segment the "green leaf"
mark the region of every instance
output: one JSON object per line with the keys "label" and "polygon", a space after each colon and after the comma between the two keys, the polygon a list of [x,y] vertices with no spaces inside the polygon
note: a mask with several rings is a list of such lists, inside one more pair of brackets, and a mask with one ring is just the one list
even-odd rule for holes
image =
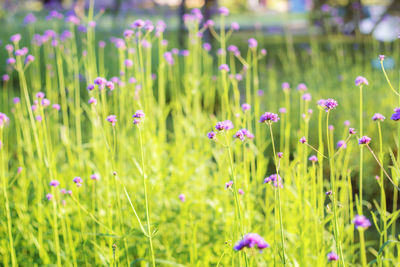
{"label": "green leaf", "polygon": [[383,251],[386,246],[392,243],[400,243],[399,241],[395,240],[389,240],[385,242],[380,248],[378,252],[378,255],[380,255]]}

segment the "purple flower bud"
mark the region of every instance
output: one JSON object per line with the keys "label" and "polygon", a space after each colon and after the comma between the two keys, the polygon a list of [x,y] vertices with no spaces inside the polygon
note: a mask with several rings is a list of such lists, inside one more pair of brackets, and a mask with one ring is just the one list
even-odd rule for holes
{"label": "purple flower bud", "polygon": [[60,184],[58,180],[52,180],[49,184],[50,186],[55,187],[59,186],[59,184]]}
{"label": "purple flower bud", "polygon": [[43,100],[42,98],[41,105],[44,107],[46,107],[50,105],[51,103],[49,102],[51,101],[45,98]]}
{"label": "purple flower bud", "polygon": [[326,99],[324,105],[325,109],[327,112],[336,108],[338,105],[337,101],[333,99]]}
{"label": "purple flower bud", "polygon": [[248,44],[249,48],[256,48],[258,44],[257,40],[253,38],[251,38],[248,40]]}
{"label": "purple flower bud", "polygon": [[269,176],[264,179],[264,183],[268,183],[272,182],[275,187],[276,187],[280,186],[279,187],[283,188],[282,179],[279,175],[273,174]]}
{"label": "purple flower bud", "polygon": [[184,194],[181,194],[177,197],[179,198],[181,202],[185,202],[186,198]]}
{"label": "purple flower bud", "polygon": [[277,155],[278,158],[283,158],[283,152],[278,152]]}
{"label": "purple flower bud", "polygon": [[12,35],[10,38],[10,41],[14,43],[18,43],[21,39],[21,34],[14,34],[16,35]]}
{"label": "purple flower bud", "polygon": [[227,64],[223,64],[219,66],[219,70],[223,71],[224,72],[229,72],[230,70],[229,66]]}
{"label": "purple flower bud", "polygon": [[343,148],[343,149],[347,148],[347,145],[345,141],[344,140],[340,140],[339,142],[338,140],[337,147],[338,148]]}
{"label": "purple flower bud", "polygon": [[53,109],[59,111],[61,108],[59,104],[53,104],[52,107]]}
{"label": "purple flower bud", "polygon": [[212,131],[208,133],[207,136],[210,140],[216,139],[216,133]]}
{"label": "purple flower bud", "polygon": [[327,254],[327,257],[329,262],[332,261],[337,261],[339,260],[339,256],[334,252],[331,252]]}
{"label": "purple flower bud", "polygon": [[349,128],[349,134],[352,135],[356,134],[356,132],[354,128]]}
{"label": "purple flower bud", "polygon": [[384,121],[385,119],[385,118],[382,114],[378,113],[375,113],[372,118],[373,121],[379,121],[377,120],[381,121]]}
{"label": "purple flower bud", "polygon": [[358,76],[355,80],[355,85],[358,86],[364,85],[368,85],[368,81],[365,77],[361,76]]}
{"label": "purple flower bud", "polygon": [[300,83],[297,87],[298,92],[299,91],[304,91],[302,92],[307,91],[308,88],[307,87],[304,83]]}
{"label": "purple flower bud", "polygon": [[94,84],[89,84],[87,87],[88,90],[90,91],[94,89]]}
{"label": "purple flower bud", "polygon": [[349,125],[350,127],[350,122],[351,121],[348,120],[344,121],[344,125],[348,127]]}
{"label": "purple flower bud", "polygon": [[218,10],[219,14],[222,16],[228,16],[229,14],[229,9],[225,7],[220,7]]}
{"label": "purple flower bud", "polygon": [[311,101],[311,97],[312,99],[311,94],[307,93],[306,93],[304,95],[303,93],[302,99],[306,101]]}
{"label": "purple flower bud", "polygon": [[300,143],[305,144],[307,141],[305,137],[303,136],[300,140],[299,139]]}
{"label": "purple flower bud", "polygon": [[116,122],[117,122],[117,118],[116,115],[110,115],[105,119],[113,125],[111,126],[115,126]]}
{"label": "purple flower bud", "polygon": [[10,78],[8,74],[4,74],[2,77],[2,80],[5,82],[9,81]]}
{"label": "purple flower bud", "polygon": [[241,195],[244,195],[244,191],[242,189],[238,189],[238,193]]}
{"label": "purple flower bud", "polygon": [[314,163],[318,161],[318,160],[317,156],[313,155],[309,157],[308,160]]}
{"label": "purple flower bud", "polygon": [[51,200],[53,197],[54,196],[50,193],[49,192],[46,196],[47,200]]}
{"label": "purple flower bud", "polygon": [[241,105],[243,111],[245,111],[243,112],[247,111],[251,109],[251,106],[249,104],[245,103],[243,105],[242,103],[242,107]]}
{"label": "purple flower bud", "polygon": [[240,25],[236,22],[232,22],[231,25],[231,29],[234,31],[238,31],[240,29]]}
{"label": "purple flower bud", "polygon": [[371,226],[371,224],[370,222],[365,216],[361,215],[356,215],[354,219],[353,220],[353,224],[355,225],[355,229],[360,229],[358,228],[365,229],[366,229]]}
{"label": "purple flower bud", "polygon": [[78,177],[74,177],[73,181],[75,184],[79,184],[77,183],[81,184],[83,181],[83,179],[81,177],[77,176]]}
{"label": "purple flower bud", "polygon": [[288,110],[284,107],[283,107],[279,109],[279,113],[285,114],[287,111]]}
{"label": "purple flower bud", "polygon": [[99,45],[100,48],[104,48],[106,45],[105,41],[99,41],[98,45]]}
{"label": "purple flower bud", "polygon": [[225,189],[231,189],[233,185],[233,181],[228,181],[230,182],[225,183]]}
{"label": "purple flower bud", "polygon": [[371,138],[370,138],[367,136],[362,136],[358,141],[359,145],[369,144],[371,142]]}
{"label": "purple flower bud", "polygon": [[88,103],[92,105],[96,105],[97,104],[97,100],[93,97],[90,97],[89,101],[88,99]]}
{"label": "purple flower bud", "polygon": [[91,180],[95,180],[95,181],[99,180],[99,175],[95,173],[96,174],[93,174],[90,176]]}
{"label": "purple flower bud", "polygon": [[141,110],[137,110],[133,116],[131,117],[141,119],[145,117],[145,113]]}
{"label": "purple flower bud", "polygon": [[394,111],[396,113],[392,114],[391,119],[392,120],[396,121],[400,120],[400,108],[395,108]]}
{"label": "purple flower bud", "polygon": [[105,85],[110,91],[113,91],[115,87],[113,82],[111,81],[107,81]]}
{"label": "purple flower bud", "polygon": [[234,250],[237,251],[239,251],[246,247],[249,248],[257,247],[260,251],[270,246],[262,237],[255,233],[249,233],[244,236],[242,240],[238,241],[234,246]]}
{"label": "purple flower bud", "polygon": [[16,104],[20,103],[20,98],[18,97],[14,97],[13,99],[13,103]]}

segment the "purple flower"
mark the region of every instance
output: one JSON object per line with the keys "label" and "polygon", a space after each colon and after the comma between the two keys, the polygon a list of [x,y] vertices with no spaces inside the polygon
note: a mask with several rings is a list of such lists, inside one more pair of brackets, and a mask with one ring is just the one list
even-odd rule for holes
{"label": "purple flower", "polygon": [[183,193],[178,196],[178,198],[182,201],[180,202],[185,202],[186,198],[184,194]]}
{"label": "purple flower", "polygon": [[233,123],[229,120],[224,120],[226,121],[217,122],[216,126],[215,124],[215,129],[219,131],[228,130],[234,129],[233,128]]}
{"label": "purple flower", "polygon": [[166,60],[167,64],[172,66],[173,64],[174,66],[174,61],[173,54],[170,52],[165,52],[164,55],[164,59]]}
{"label": "purple flower", "polygon": [[334,126],[333,125],[329,125],[328,128],[331,132],[332,131],[334,130]]}
{"label": "purple flower", "polygon": [[379,60],[382,61],[386,58],[385,57],[384,55],[379,55]]}
{"label": "purple flower", "polygon": [[16,62],[15,58],[11,58],[13,57],[9,58],[6,60],[6,64],[8,65],[12,65],[16,63]]}
{"label": "purple flower", "polygon": [[100,48],[104,48],[106,45],[107,44],[103,41],[99,41],[99,43],[98,44]]}
{"label": "purple flower", "polygon": [[132,60],[128,59],[127,58],[124,62],[124,65],[128,68],[132,67],[133,65],[133,64]]}
{"label": "purple flower", "polygon": [[94,84],[90,84],[87,86],[87,90],[91,91],[92,90],[94,89]]}
{"label": "purple flower", "polygon": [[372,118],[373,121],[378,121],[376,120],[383,121],[385,120],[385,118],[382,114],[378,113],[375,113]]}
{"label": "purple flower", "polygon": [[349,128],[349,134],[352,135],[356,134],[356,130],[353,128]]}
{"label": "purple flower", "polygon": [[395,108],[394,111],[396,113],[392,114],[391,119],[392,120],[396,121],[400,120],[400,108]]}
{"label": "purple flower", "polygon": [[211,140],[216,139],[216,133],[212,131],[210,131],[209,133],[208,131],[207,137]]}
{"label": "purple flower", "polygon": [[316,155],[313,155],[309,157],[308,160],[315,163],[316,161],[317,163],[318,159]]}
{"label": "purple flower", "polygon": [[220,7],[218,10],[219,14],[222,16],[228,16],[229,14],[229,9],[225,7]]}
{"label": "purple flower", "polygon": [[327,111],[327,112],[336,108],[338,105],[337,101],[333,99],[326,99],[324,105],[325,111]]}
{"label": "purple flower", "polygon": [[260,251],[270,246],[261,236],[255,233],[247,233],[243,238],[243,239],[237,242],[234,247],[234,250],[239,251],[246,247],[248,248],[252,248],[256,246]]}
{"label": "purple flower", "polygon": [[341,148],[345,149],[347,146],[346,142],[344,140],[340,140],[339,142],[338,140],[337,147],[337,148]]}
{"label": "purple flower", "polygon": [[58,111],[59,111],[61,107],[60,106],[59,104],[53,104],[52,107],[54,109]]}
{"label": "purple flower", "polygon": [[231,29],[234,31],[236,31],[240,29],[240,27],[238,23],[236,22],[232,22],[231,25]]}
{"label": "purple flower", "polygon": [[135,21],[134,22],[131,26],[133,26],[135,28],[143,28],[141,27],[145,26],[145,22],[143,20],[139,19]]}
{"label": "purple flower", "polygon": [[251,38],[248,40],[248,44],[249,48],[256,48],[258,44],[257,40],[253,38]]}
{"label": "purple flower", "polygon": [[53,197],[54,196],[50,193],[49,192],[46,196],[47,200],[51,200]]}
{"label": "purple flower", "polygon": [[367,136],[363,136],[358,140],[358,144],[360,145],[369,144],[371,140],[372,139]]}
{"label": "purple flower", "polygon": [[117,118],[116,115],[110,115],[105,119],[113,125],[111,126],[115,126],[116,122],[117,122]]}
{"label": "purple flower", "polygon": [[362,229],[367,229],[371,224],[370,222],[365,216],[361,215],[356,215],[352,222],[355,225],[355,229],[361,228]]}
{"label": "purple flower", "polygon": [[349,125],[350,127],[350,122],[351,121],[348,120],[344,121],[344,125],[348,127]]}
{"label": "purple flower", "polygon": [[278,152],[277,155],[278,158],[283,158],[283,152]]}
{"label": "purple flower", "polygon": [[304,95],[303,93],[302,99],[306,101],[310,101],[312,97],[311,98],[311,94],[307,93],[305,93]]}
{"label": "purple flower", "polygon": [[269,112],[265,112],[262,116],[261,114],[260,121],[262,123],[266,122],[270,123],[272,122],[276,122],[280,119],[278,115],[274,113]]}
{"label": "purple flower", "polygon": [[2,77],[2,80],[5,82],[9,81],[10,78],[8,74],[4,74]]}
{"label": "purple flower", "polygon": [[275,174],[273,174],[269,176],[264,179],[264,183],[268,183],[272,182],[275,187],[276,187],[280,186],[279,187],[283,188],[282,180],[280,176]]}
{"label": "purple flower", "polygon": [[241,195],[244,195],[244,191],[242,189],[238,189],[238,193]]}
{"label": "purple flower", "polygon": [[96,174],[93,174],[90,176],[91,180],[95,180],[95,181],[99,180],[99,175],[95,173]]}
{"label": "purple flower", "polygon": [[44,107],[50,106],[51,103],[49,102],[51,101],[45,98],[43,100],[42,98],[41,105]]}
{"label": "purple flower", "polygon": [[13,103],[16,104],[20,103],[20,98],[18,97],[14,97],[13,99]]}
{"label": "purple flower", "polygon": [[365,77],[361,76],[357,76],[359,77],[356,77],[355,81],[355,85],[358,86],[364,85],[368,85],[368,81]]}
{"label": "purple flower", "polygon": [[303,136],[300,140],[299,139],[300,143],[305,144],[307,141],[305,137]]}
{"label": "purple flower", "polygon": [[230,70],[229,66],[227,64],[223,64],[219,66],[219,70],[227,72],[231,71]]}
{"label": "purple flower", "polygon": [[133,116],[133,118],[136,118],[141,119],[145,117],[145,113],[141,110],[137,110]]}
{"label": "purple flower", "polygon": [[340,258],[339,257],[335,252],[331,252],[327,254],[327,257],[329,262],[332,261],[336,261]]}
{"label": "purple flower", "polygon": [[283,107],[279,109],[279,112],[283,114],[285,114],[287,111],[288,110],[284,107]]}
{"label": "purple flower", "polygon": [[246,129],[243,128],[243,129],[238,130],[235,134],[235,138],[237,138],[241,140],[242,141],[243,141],[247,138],[246,137],[249,139],[253,139],[254,137],[254,136],[251,132]]}
{"label": "purple flower", "polygon": [[52,180],[49,184],[50,186],[55,187],[59,186],[59,184],[60,184],[58,180]]}
{"label": "purple flower", "polygon": [[308,88],[307,87],[304,83],[300,83],[297,87],[297,90],[300,91],[307,91]]}
{"label": "purple flower", "polygon": [[203,49],[207,51],[210,51],[212,47],[211,48],[211,44],[207,43],[204,43],[203,45]]}
{"label": "purple flower", "polygon": [[80,184],[84,181],[83,180],[82,178],[77,176],[77,177],[74,178],[73,181],[75,184]]}
{"label": "purple flower", "polygon": [[21,39],[21,34],[14,34],[16,35],[12,35],[10,38],[10,41],[14,43],[18,43]]}
{"label": "purple flower", "polygon": [[25,17],[23,21],[25,25],[30,24],[32,24],[36,22],[36,18],[33,13],[28,13]]}
{"label": "purple flower", "polygon": [[249,104],[245,103],[243,105],[242,103],[242,107],[241,105],[243,112],[247,111],[251,109],[251,106]]}
{"label": "purple flower", "polygon": [[225,183],[225,189],[231,189],[233,185],[233,181],[228,181],[230,182]]}
{"label": "purple flower", "polygon": [[0,112],[0,129],[4,127],[9,121],[9,119],[6,114]]}
{"label": "purple flower", "polygon": [[107,81],[105,85],[110,91],[113,91],[115,87],[114,83],[111,81]]}
{"label": "purple flower", "polygon": [[95,105],[97,104],[97,100],[93,97],[91,97],[88,101],[88,103],[92,105],[92,104]]}

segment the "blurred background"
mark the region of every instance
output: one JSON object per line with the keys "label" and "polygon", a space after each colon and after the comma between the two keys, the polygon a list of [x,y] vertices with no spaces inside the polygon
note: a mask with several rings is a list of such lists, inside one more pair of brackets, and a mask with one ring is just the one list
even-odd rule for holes
{"label": "blurred background", "polygon": [[[145,17],[149,19],[162,19],[166,21],[170,31],[183,29],[182,14],[193,8],[201,8],[206,20],[212,18],[216,12],[219,6],[227,6],[231,12],[230,20],[240,23],[242,31],[259,30],[264,34],[271,35],[279,35],[286,33],[299,36],[309,34],[315,34],[338,33],[346,35],[363,34],[369,34],[378,40],[388,42],[393,41],[398,37],[400,16],[400,1],[392,0],[292,0],[95,0],[96,9],[105,9],[104,17],[100,24],[104,29],[117,30],[116,26],[122,26],[124,21],[132,21],[132,17]],[[43,12],[54,9],[61,10],[74,10],[88,5],[90,1],[80,0],[75,1],[71,0],[0,0],[1,11],[0,20],[11,20],[17,24],[22,21],[15,20],[19,15],[23,16],[28,12]]]}

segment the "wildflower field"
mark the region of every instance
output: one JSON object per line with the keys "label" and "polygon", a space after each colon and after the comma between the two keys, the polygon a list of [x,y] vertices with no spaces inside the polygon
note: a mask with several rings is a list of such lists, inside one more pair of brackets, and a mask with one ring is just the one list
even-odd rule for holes
{"label": "wildflower field", "polygon": [[[229,9],[221,7],[214,19],[205,21],[200,11],[195,8],[183,17],[187,28],[185,48],[179,50],[166,22],[136,19],[119,31],[108,33],[97,29],[104,11],[95,11],[92,4],[86,12],[66,13],[51,11],[47,16],[30,14],[0,33],[0,75],[0,176],[1,180],[0,225],[0,266],[356,266],[400,266],[399,216],[400,138],[400,94],[399,73],[392,65],[399,60],[399,42],[384,45],[366,36],[311,35],[295,38],[287,34],[269,38],[259,31],[239,33],[240,24],[229,21]],[[205,33],[210,33],[212,41],[204,40]]]}

